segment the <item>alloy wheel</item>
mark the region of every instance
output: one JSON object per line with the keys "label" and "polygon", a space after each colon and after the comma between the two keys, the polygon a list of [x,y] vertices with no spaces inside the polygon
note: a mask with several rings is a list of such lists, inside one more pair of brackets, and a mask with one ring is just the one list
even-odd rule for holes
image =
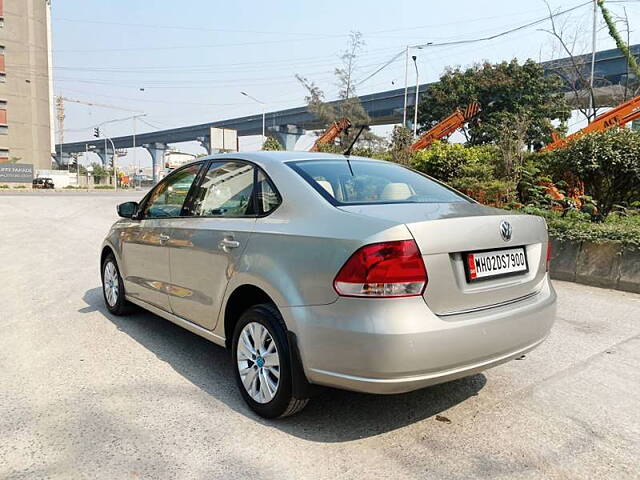
{"label": "alloy wheel", "polygon": [[117,270],[113,262],[109,261],[106,264],[104,269],[103,286],[105,297],[110,307],[114,307],[118,303],[119,289],[119,279]]}
{"label": "alloy wheel", "polygon": [[251,322],[244,326],[240,334],[237,345],[237,366],[243,386],[251,398],[258,403],[265,404],[272,400],[277,393],[280,377],[280,364],[278,351],[275,341],[265,326],[256,322]]}

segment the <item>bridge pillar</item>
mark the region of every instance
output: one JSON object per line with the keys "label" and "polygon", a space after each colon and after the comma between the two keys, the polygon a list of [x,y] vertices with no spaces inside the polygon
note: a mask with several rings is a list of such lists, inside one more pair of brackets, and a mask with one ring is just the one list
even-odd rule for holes
{"label": "bridge pillar", "polygon": [[200,145],[204,148],[208,156],[212,153],[211,150],[211,145],[210,136],[206,135],[208,136],[200,136],[196,138],[196,139]]}
{"label": "bridge pillar", "polygon": [[160,169],[164,164],[164,155],[166,150],[168,150],[168,145],[165,143],[154,142],[156,143],[144,144],[143,146],[150,154],[152,158],[152,164],[153,180],[154,184],[158,182],[159,178],[159,173]]}
{"label": "bridge pillar", "polygon": [[286,150],[294,150],[297,140],[307,132],[303,128],[293,125],[279,125],[278,127],[269,127],[269,133],[277,139]]}
{"label": "bridge pillar", "polygon": [[92,151],[97,154],[99,157],[101,161],[102,166],[106,168],[109,164],[110,163],[110,159],[106,152],[103,150],[101,150],[96,149]]}

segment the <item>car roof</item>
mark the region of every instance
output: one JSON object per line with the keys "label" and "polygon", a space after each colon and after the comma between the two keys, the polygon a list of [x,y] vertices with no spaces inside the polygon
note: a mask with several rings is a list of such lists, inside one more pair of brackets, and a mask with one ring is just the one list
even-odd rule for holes
{"label": "car roof", "polygon": [[259,151],[255,152],[233,152],[206,156],[198,159],[199,161],[206,160],[231,160],[235,159],[242,160],[247,160],[267,167],[276,164],[281,164],[293,161],[316,160],[329,160],[333,159],[338,160],[374,160],[366,157],[350,156],[348,157],[343,155],[327,153],[317,152],[283,151]]}

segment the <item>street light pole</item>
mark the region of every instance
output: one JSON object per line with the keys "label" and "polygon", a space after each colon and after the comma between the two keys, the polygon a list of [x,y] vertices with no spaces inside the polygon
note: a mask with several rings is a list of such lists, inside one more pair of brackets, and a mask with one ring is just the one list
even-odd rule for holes
{"label": "street light pole", "polygon": [[417,56],[413,55],[412,57],[414,64],[416,72],[416,89],[415,96],[414,115],[413,134],[415,138],[417,134],[417,122],[418,114],[419,92],[419,75],[417,63]]}
{"label": "street light pole", "polygon": [[262,143],[263,145],[266,139],[265,133],[266,119],[266,104],[263,102],[243,91],[239,92],[245,96],[258,103],[262,106]]}
{"label": "street light pole", "polygon": [[[410,51],[412,48],[420,50],[426,47],[433,45],[433,42],[428,42],[424,44],[414,45],[407,45],[405,55],[405,89],[404,96],[403,119],[403,127],[407,128],[407,115],[408,93],[408,75]],[[417,57],[413,56],[414,63]],[[418,88],[416,88],[416,96],[417,92]],[[416,67],[416,73],[417,71],[417,65]],[[414,130],[414,136],[415,134],[415,128]]]}

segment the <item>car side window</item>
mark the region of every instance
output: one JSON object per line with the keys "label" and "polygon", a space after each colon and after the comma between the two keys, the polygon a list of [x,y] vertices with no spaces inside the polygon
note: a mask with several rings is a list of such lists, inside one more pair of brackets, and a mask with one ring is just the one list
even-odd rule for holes
{"label": "car side window", "polygon": [[278,193],[269,178],[260,170],[258,170],[257,177],[256,193],[259,212],[261,214],[268,214],[280,205],[281,201],[280,195]]}
{"label": "car side window", "polygon": [[218,162],[211,163],[195,195],[192,211],[192,216],[222,216],[232,217],[255,216],[255,211],[253,199],[254,183],[254,167],[247,163],[236,161]]}
{"label": "car side window", "polygon": [[199,163],[187,167],[172,174],[156,187],[146,204],[144,218],[150,218],[176,217],[180,216],[183,206],[193,182],[197,176],[202,165]]}

